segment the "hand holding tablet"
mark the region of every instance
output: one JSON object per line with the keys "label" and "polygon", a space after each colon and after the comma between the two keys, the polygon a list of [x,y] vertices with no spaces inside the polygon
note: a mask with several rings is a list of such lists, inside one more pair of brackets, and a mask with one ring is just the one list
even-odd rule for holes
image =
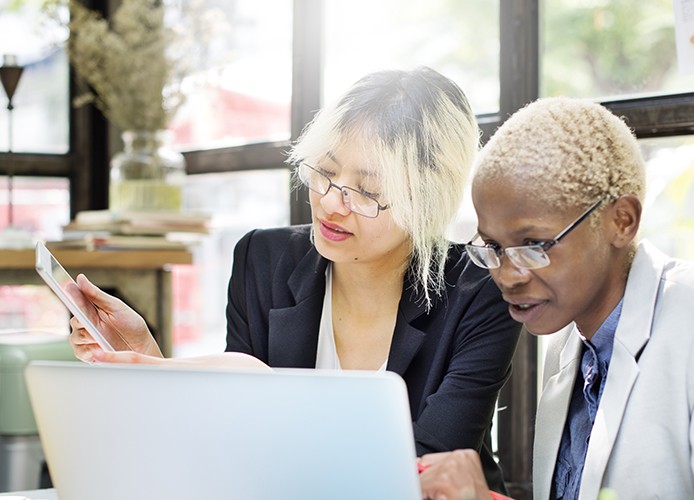
{"label": "hand holding tablet", "polygon": [[104,351],[116,351],[95,325],[98,321],[98,313],[96,307],[81,291],[77,284],[50,252],[43,243],[39,242],[36,247],[36,268],[37,272],[68,309],[82,324]]}

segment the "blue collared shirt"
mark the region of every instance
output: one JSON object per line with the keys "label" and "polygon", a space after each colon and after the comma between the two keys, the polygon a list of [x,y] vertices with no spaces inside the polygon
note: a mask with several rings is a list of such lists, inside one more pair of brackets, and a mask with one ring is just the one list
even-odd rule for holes
{"label": "blue collared shirt", "polygon": [[577,375],[568,414],[561,441],[554,473],[552,498],[570,500],[578,498],[584,464],[590,436],[605,383],[614,342],[614,337],[622,307],[622,299],[603,323],[593,337],[589,340],[581,336],[583,344],[583,353],[581,361],[581,370]]}

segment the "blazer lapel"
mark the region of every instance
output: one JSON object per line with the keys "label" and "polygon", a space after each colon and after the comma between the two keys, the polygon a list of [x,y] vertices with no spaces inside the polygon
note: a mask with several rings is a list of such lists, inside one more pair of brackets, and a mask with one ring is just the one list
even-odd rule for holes
{"label": "blazer lapel", "polygon": [[662,272],[668,258],[645,241],[640,246],[630,271],[625,292],[621,315],[615,335],[613,352],[609,367],[607,379],[591,435],[586,457],[579,498],[584,499],[597,499],[607,466],[625,411],[630,393],[638,377],[639,372],[638,357],[648,341]]}
{"label": "blazer lapel", "polygon": [[545,499],[550,497],[552,481],[557,455],[580,360],[581,342],[575,328],[572,324],[565,333],[557,333],[553,335],[563,335],[566,339],[559,355],[559,370],[546,381],[543,389],[536,417],[533,468],[533,477],[534,499]]}
{"label": "blazer lapel", "polygon": [[418,317],[427,312],[422,301],[417,301],[414,296],[408,279],[406,279],[404,286],[404,291],[398,309],[398,315],[390,348],[387,366],[387,370],[391,371],[403,376],[415,356],[421,347],[426,337],[426,333],[412,326],[411,323]]}
{"label": "blazer lapel", "polygon": [[388,370],[403,376],[411,362],[419,350],[426,336],[424,332],[415,328],[403,321],[399,319],[395,328],[387,365]]}
{"label": "blazer lapel", "polygon": [[301,260],[287,282],[295,306],[273,309],[269,311],[268,353],[269,365],[276,367],[314,368],[316,362],[319,328],[325,291],[325,271],[328,263],[314,248]]}

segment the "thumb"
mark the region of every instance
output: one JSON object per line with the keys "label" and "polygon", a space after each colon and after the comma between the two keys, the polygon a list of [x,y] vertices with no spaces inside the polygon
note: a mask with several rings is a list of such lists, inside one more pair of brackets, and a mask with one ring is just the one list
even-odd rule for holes
{"label": "thumb", "polygon": [[85,275],[80,273],[76,276],[76,281],[82,293],[90,299],[92,303],[101,309],[106,310],[111,310],[116,303],[120,301],[108,294],[89,281],[89,280]]}

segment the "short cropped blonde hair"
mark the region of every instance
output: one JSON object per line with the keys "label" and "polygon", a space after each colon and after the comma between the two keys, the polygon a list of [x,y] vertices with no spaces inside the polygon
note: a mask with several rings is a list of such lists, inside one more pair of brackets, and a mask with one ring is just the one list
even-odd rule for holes
{"label": "short cropped blonde hair", "polygon": [[473,186],[503,178],[514,179],[525,188],[530,189],[530,196],[536,196],[559,210],[577,207],[587,207],[604,195],[615,197],[625,194],[633,194],[643,203],[645,192],[645,165],[637,140],[625,122],[601,105],[587,100],[561,97],[539,99],[514,114],[499,128],[482,150],[476,161]]}
{"label": "short cropped blonde hair", "polygon": [[316,163],[347,142],[360,144],[366,157],[370,159],[381,188],[382,197],[389,205],[394,222],[410,235],[413,249],[410,264],[414,285],[429,308],[432,304],[432,296],[440,294],[444,287],[444,268],[449,246],[447,230],[459,207],[470,168],[479,145],[479,130],[465,93],[452,81],[426,66],[411,71],[389,70],[372,73],[357,81],[338,102],[321,110],[306,128],[290,153],[288,162],[294,164],[301,162]]}

